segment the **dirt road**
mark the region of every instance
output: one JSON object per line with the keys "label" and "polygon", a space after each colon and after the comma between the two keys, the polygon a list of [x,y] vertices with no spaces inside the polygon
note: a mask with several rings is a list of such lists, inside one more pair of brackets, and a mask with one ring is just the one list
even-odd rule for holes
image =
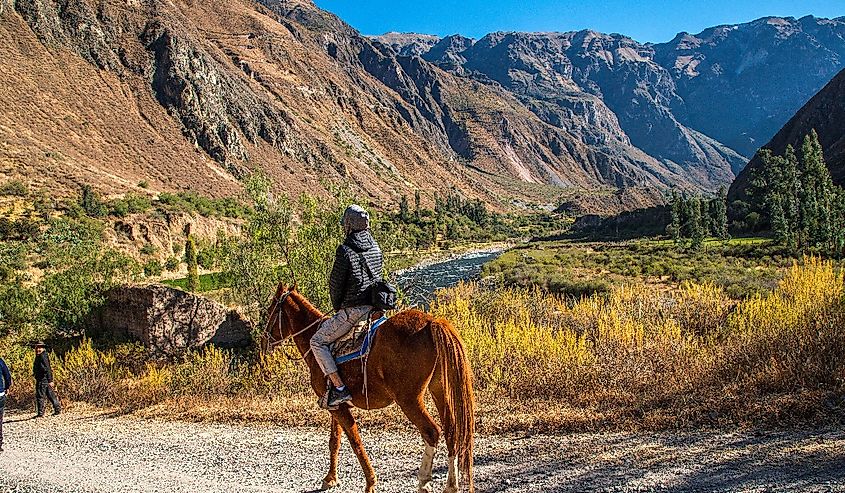
{"label": "dirt road", "polygon": [[[28,415],[7,414],[4,428],[6,439],[0,462],[0,492],[309,492],[318,488],[327,466],[327,431],[313,428],[285,429],[267,426],[217,425],[150,421],[127,417],[74,413],[35,420]],[[565,435],[514,435],[477,437],[476,446],[476,485],[479,492],[553,491],[560,492],[605,491],[631,492],[636,491],[770,491],[845,492],[845,429],[765,433],[715,432],[639,434],[615,433]],[[379,492],[413,492],[423,444],[417,434],[363,430],[364,439],[379,476]],[[363,476],[347,444],[341,450],[339,492],[362,492]],[[445,450],[441,447],[436,458],[435,485],[440,489],[445,481]]]}

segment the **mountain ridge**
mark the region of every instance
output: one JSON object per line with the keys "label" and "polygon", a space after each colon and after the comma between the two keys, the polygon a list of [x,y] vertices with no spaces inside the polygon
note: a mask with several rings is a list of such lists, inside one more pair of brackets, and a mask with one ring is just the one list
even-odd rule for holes
{"label": "mountain ridge", "polygon": [[[555,100],[562,86],[574,93],[586,93],[600,98],[616,115],[634,144],[660,160],[677,164],[690,163],[700,175],[698,185],[713,188],[714,183],[731,181],[727,177],[738,174],[760,143],[768,140],[787,119],[845,65],[845,17],[829,19],[807,16],[799,18],[767,16],[746,23],[715,26],[696,34],[682,32],[666,43],[640,43],[622,34],[606,34],[591,30],[525,33],[508,31],[490,33],[462,51],[452,54],[452,59],[466,59],[459,68],[443,67],[459,74],[497,82],[524,96]],[[553,89],[535,88],[528,94],[524,84],[545,71],[562,79],[557,81],[547,75],[546,79],[560,87]],[[480,47],[502,44],[509,46],[494,65]],[[644,83],[655,90],[652,98],[644,97],[636,86]],[[790,76],[788,84],[779,85],[770,82],[779,74]],[[548,51],[544,63],[531,65],[531,59]],[[519,81],[509,77],[512,70],[524,72]],[[724,115],[725,106],[735,109],[736,118]],[[434,63],[441,63],[439,56],[420,55]],[[814,70],[808,77],[804,72],[808,63]],[[637,65],[635,70],[628,70],[625,65]],[[593,59],[591,64],[579,63],[585,59]],[[625,86],[624,80],[633,80],[633,85]],[[658,127],[659,132],[641,130]],[[615,78],[623,83],[608,84]],[[723,66],[736,69],[726,73]],[[649,125],[640,125],[645,117]],[[590,73],[578,75],[586,68]],[[615,94],[620,88],[628,91]]]}
{"label": "mountain ridge", "polygon": [[[152,191],[195,190],[217,196],[238,193],[241,177],[257,169],[267,173],[280,191],[325,194],[340,183],[376,204],[398,203],[400,197],[421,189],[425,201],[432,202],[434,194],[453,189],[503,209],[514,203],[559,201],[567,193],[586,200],[619,189],[619,199],[595,201],[633,207],[657,203],[666,189],[710,190],[731,178],[738,155],[718,141],[685,124],[672,112],[674,89],[667,71],[651,60],[654,50],[623,36],[586,32],[566,38],[528,40],[552,47],[537,55],[523,36],[476,41],[456,35],[440,39],[414,37],[432,46],[421,56],[361,35],[342,20],[304,0],[234,0],[225,4],[208,0],[143,1],[91,0],[0,0],[0,58],[13,62],[0,65],[0,176],[22,178],[57,192],[68,193],[87,183],[106,193],[147,192],[139,183],[148,181]],[[497,72],[462,54],[474,49],[491,57],[512,48],[522,51],[520,70]],[[642,70],[650,84],[627,86],[613,82]],[[636,127],[637,120],[662,130],[663,144]],[[574,41],[585,52],[569,51]]]}
{"label": "mountain ridge", "polygon": [[[840,186],[845,186],[845,68],[798,111],[771,140],[763,148],[771,151],[776,155],[782,155],[790,144],[799,153],[804,137],[814,130],[817,132],[833,182]],[[729,197],[731,201],[744,198],[754,172],[766,165],[757,154],[729,188]]]}

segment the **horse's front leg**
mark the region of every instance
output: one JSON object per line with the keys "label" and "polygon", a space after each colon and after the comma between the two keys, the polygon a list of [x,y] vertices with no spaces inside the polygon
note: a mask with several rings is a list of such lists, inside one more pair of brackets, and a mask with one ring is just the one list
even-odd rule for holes
{"label": "horse's front leg", "polygon": [[344,431],[357,458],[365,475],[366,483],[365,493],[375,493],[376,475],[365,450],[355,421],[348,406],[342,404],[339,409],[332,412],[333,417],[340,425]]}
{"label": "horse's front leg", "polygon": [[337,419],[332,415],[330,442],[329,440],[330,460],[330,468],[328,473],[324,479],[322,485],[322,490],[327,490],[333,488],[338,485],[337,476],[337,470],[338,456],[340,445],[341,426]]}

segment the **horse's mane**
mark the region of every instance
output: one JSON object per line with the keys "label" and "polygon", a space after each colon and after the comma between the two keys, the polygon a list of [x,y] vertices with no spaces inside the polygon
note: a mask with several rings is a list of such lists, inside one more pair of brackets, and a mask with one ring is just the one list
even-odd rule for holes
{"label": "horse's mane", "polygon": [[322,317],[324,314],[310,302],[307,298],[294,288],[291,292],[290,297],[295,301],[295,305],[300,309],[306,311],[313,315],[317,318]]}

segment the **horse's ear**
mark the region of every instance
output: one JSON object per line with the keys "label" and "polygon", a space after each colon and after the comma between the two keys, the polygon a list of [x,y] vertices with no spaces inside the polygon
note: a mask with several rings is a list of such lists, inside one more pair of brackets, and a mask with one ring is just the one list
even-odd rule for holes
{"label": "horse's ear", "polygon": [[294,281],[294,283],[292,287],[291,286],[291,291],[296,291],[298,290],[298,286],[296,281]]}
{"label": "horse's ear", "polygon": [[277,286],[277,290],[275,296],[276,299],[280,298],[286,289],[286,286],[284,282],[279,282]]}

